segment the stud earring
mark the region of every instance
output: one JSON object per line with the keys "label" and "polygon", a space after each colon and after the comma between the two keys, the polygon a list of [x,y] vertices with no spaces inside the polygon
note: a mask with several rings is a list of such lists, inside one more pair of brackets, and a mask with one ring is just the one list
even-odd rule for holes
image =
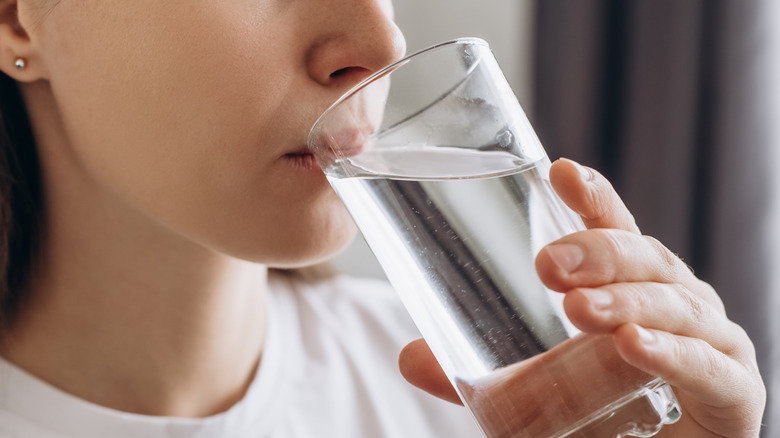
{"label": "stud earring", "polygon": [[23,70],[26,66],[26,61],[22,58],[17,58],[15,61],[15,66],[17,70]]}

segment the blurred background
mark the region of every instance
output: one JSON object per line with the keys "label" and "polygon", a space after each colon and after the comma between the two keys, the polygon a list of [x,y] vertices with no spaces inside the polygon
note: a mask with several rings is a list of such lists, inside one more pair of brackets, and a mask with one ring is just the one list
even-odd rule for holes
{"label": "blurred background", "polygon": [[[769,396],[763,437],[780,437],[780,403],[774,399],[780,383],[780,178],[775,170],[780,164],[780,25],[780,0],[442,0],[395,0],[397,22],[407,37],[409,52],[455,37],[473,36],[487,39],[552,160],[563,155],[598,169],[613,182],[645,234],[653,235],[678,254],[722,295],[729,317],[743,326],[753,339]],[[361,276],[383,276],[361,238],[335,261],[342,270]]]}

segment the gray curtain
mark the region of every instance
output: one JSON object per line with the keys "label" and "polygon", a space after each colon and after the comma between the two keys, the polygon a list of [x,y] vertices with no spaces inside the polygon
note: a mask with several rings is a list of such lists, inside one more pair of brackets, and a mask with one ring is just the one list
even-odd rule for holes
{"label": "gray curtain", "polygon": [[699,276],[714,285],[724,300],[729,316],[746,328],[756,346],[762,371],[770,397],[763,436],[780,436],[780,406],[772,389],[780,378],[777,356],[780,341],[779,294],[776,270],[780,271],[778,231],[778,179],[772,170],[780,166],[776,152],[780,114],[776,97],[780,51],[774,28],[780,27],[775,0],[537,0],[533,121],[551,157],[568,156],[599,169],[612,180],[646,234],[655,235],[693,267]]}

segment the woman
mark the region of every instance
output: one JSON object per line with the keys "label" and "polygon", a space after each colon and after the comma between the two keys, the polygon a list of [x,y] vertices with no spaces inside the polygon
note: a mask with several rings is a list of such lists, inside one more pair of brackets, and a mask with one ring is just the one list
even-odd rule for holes
{"label": "woman", "polygon": [[[6,75],[2,103],[7,135],[3,228],[7,242],[3,296],[3,338],[0,367],[0,437],[151,436],[476,436],[464,410],[430,400],[422,393],[397,383],[392,358],[414,332],[385,285],[339,277],[316,283],[269,273],[268,268],[292,268],[319,263],[344,246],[355,234],[349,218],[304,147],[309,126],[334,99],[361,78],[403,55],[404,41],[391,19],[391,5],[386,0],[246,1],[1,0],[0,68]],[[717,296],[661,245],[641,236],[617,197],[599,175],[562,161],[552,169],[556,190],[595,230],[568,237],[541,252],[537,268],[548,286],[567,293],[567,310],[575,323],[588,332],[612,332],[625,360],[674,384],[686,415],[666,432],[672,436],[757,436],[765,396],[749,338],[725,317]],[[412,343],[401,359],[408,380],[444,398],[452,396],[423,343]]]}

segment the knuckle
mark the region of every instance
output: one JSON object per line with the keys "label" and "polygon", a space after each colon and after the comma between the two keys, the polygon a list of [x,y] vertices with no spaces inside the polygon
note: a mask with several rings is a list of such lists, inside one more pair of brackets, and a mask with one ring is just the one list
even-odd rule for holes
{"label": "knuckle", "polygon": [[611,209],[612,200],[611,187],[608,183],[605,184],[606,180],[602,176],[596,177],[595,172],[590,172],[593,178],[592,183],[593,190],[590,191],[591,203],[592,209],[590,215],[592,219],[601,219],[607,216]]}
{"label": "knuckle", "polygon": [[690,292],[685,286],[676,283],[675,288],[680,298],[688,311],[688,319],[692,325],[701,327],[702,326],[706,326],[711,318],[711,312],[709,304]]}
{"label": "knuckle", "polygon": [[697,295],[707,302],[716,309],[718,313],[725,316],[726,312],[724,303],[715,289],[708,283],[704,281],[697,278],[696,281],[697,285],[696,292],[698,292]]}
{"label": "knuckle", "polygon": [[611,222],[624,229],[634,232],[639,232],[633,215],[628,210],[610,182],[603,176],[594,171],[590,171],[593,176],[590,195],[592,208],[590,218],[592,219],[605,220],[609,218]]}
{"label": "knuckle", "polygon": [[620,259],[626,256],[627,252],[628,242],[626,241],[625,234],[619,230],[609,229],[597,229],[599,230],[594,230],[600,241],[601,245],[611,259],[616,260]]}
{"label": "knuckle", "polygon": [[681,262],[677,256],[671,252],[668,248],[655,238],[650,236],[642,236],[650,246],[653,251],[658,255],[660,263],[659,270],[659,274],[662,280],[669,282],[671,282],[677,277],[678,267]]}
{"label": "knuckle", "polygon": [[[725,374],[723,371],[723,362],[720,356],[710,353],[705,353],[701,359],[702,361],[702,367],[704,375],[714,380],[720,378]],[[697,343],[700,349],[710,348],[708,344],[702,340],[698,340]]]}
{"label": "knuckle", "polygon": [[651,293],[643,283],[627,283],[623,285],[624,290],[620,299],[626,310],[636,319],[637,314],[645,312],[652,308],[657,299],[657,293]]}
{"label": "knuckle", "polygon": [[599,263],[592,265],[597,276],[601,278],[603,282],[612,282],[616,280],[620,270],[629,256],[628,252],[631,247],[626,238],[623,232],[611,229],[601,229],[597,230],[593,230],[597,239],[598,250],[600,253],[598,257]]}
{"label": "knuckle", "polygon": [[721,357],[715,353],[714,349],[704,340],[697,338],[691,338],[683,342],[677,342],[679,357],[683,358],[682,363],[698,363],[697,369],[702,377],[710,379],[722,377],[723,371],[723,361]]}
{"label": "knuckle", "polygon": [[733,341],[728,349],[723,353],[728,356],[732,357],[743,363],[747,367],[751,368],[753,371],[758,372],[757,358],[757,354],[755,346],[746,330],[738,324],[731,321],[729,321],[730,329],[733,333]]}

